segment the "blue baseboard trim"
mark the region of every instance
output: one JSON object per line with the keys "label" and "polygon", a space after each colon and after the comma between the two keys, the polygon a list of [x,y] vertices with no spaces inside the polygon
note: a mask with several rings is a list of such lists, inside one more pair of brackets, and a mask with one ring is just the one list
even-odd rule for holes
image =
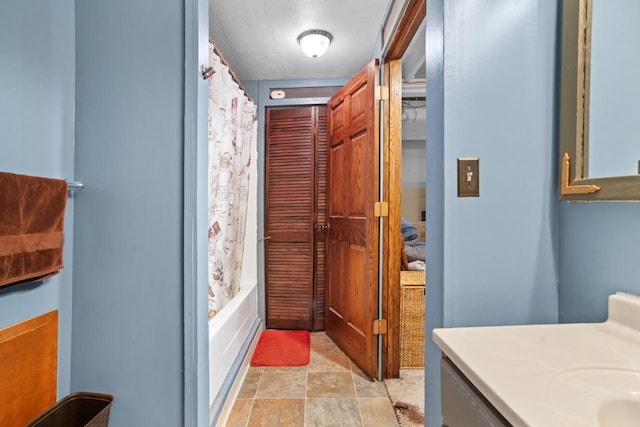
{"label": "blue baseboard trim", "polygon": [[215,427],[217,423],[230,392],[244,362],[248,354],[250,348],[254,340],[256,335],[260,328],[261,322],[261,318],[256,318],[253,323],[250,332],[232,366],[219,392],[213,402],[210,409],[210,413],[213,412],[213,419],[210,427]]}

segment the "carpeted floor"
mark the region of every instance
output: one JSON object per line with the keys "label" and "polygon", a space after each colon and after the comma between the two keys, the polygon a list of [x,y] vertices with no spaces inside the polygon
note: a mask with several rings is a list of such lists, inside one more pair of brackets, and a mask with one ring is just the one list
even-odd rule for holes
{"label": "carpeted floor", "polygon": [[424,425],[424,369],[418,369],[412,370],[406,369],[400,369],[400,378],[396,379],[388,379],[384,380],[389,395],[397,415],[400,427],[412,427]]}

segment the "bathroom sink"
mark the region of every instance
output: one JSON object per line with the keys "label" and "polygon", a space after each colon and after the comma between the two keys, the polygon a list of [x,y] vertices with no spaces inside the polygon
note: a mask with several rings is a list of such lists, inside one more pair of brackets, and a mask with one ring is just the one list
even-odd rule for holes
{"label": "bathroom sink", "polygon": [[640,426],[640,401],[636,400],[612,400],[606,402],[600,406],[598,413],[598,420],[601,427],[636,427]]}
{"label": "bathroom sink", "polygon": [[640,296],[621,293],[609,296],[606,322],[539,325],[447,328],[434,329],[433,339],[447,357],[456,365],[484,396],[512,425],[538,427],[640,427]]}
{"label": "bathroom sink", "polygon": [[586,367],[568,370],[560,373],[552,380],[549,397],[553,407],[559,417],[573,423],[577,422],[585,426],[602,427],[640,427],[640,370],[608,367]]}

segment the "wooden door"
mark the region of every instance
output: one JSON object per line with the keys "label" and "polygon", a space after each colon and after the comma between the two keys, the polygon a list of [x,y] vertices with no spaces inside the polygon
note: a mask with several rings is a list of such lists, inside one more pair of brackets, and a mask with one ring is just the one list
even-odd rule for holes
{"label": "wooden door", "polygon": [[375,100],[375,91],[378,75],[378,60],[371,63],[360,72],[328,102],[330,136],[329,141],[329,176],[327,266],[328,272],[325,327],[328,335],[371,377],[377,377],[377,337],[374,333],[374,321],[378,316],[378,219],[374,213],[374,205],[378,199],[379,179],[379,151],[378,106]]}
{"label": "wooden door", "polygon": [[265,227],[266,327],[280,329],[322,329],[324,325],[324,302],[325,290],[324,279],[325,247],[324,219],[326,207],[326,106],[314,107],[267,109]]}

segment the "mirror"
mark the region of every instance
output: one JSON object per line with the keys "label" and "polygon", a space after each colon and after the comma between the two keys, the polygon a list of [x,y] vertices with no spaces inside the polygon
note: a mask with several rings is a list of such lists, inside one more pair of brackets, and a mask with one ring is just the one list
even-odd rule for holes
{"label": "mirror", "polygon": [[638,120],[640,114],[640,79],[635,77],[640,66],[640,45],[637,41],[639,31],[634,19],[640,15],[640,3],[636,0],[564,0],[563,27],[560,150],[560,165],[561,171],[560,196],[561,200],[611,201],[616,200],[640,200],[640,132]]}
{"label": "mirror", "polygon": [[640,156],[640,136],[638,120],[640,116],[640,80],[637,76],[640,65],[640,28],[637,24],[637,19],[640,15],[640,3],[636,0],[592,0],[592,8],[590,53],[591,61],[589,82],[588,177],[596,177],[637,175]]}

